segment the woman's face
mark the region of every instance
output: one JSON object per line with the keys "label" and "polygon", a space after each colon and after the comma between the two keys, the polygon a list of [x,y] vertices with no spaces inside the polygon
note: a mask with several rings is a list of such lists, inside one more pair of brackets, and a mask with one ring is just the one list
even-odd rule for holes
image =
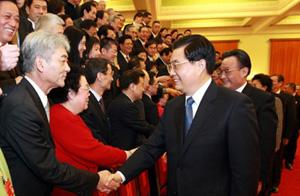
{"label": "woman's face", "polygon": [[83,59],[83,53],[86,49],[86,38],[84,35],[83,37],[79,43],[78,48],[79,54],[81,59],[82,57]]}
{"label": "woman's face", "polygon": [[74,93],[74,94],[71,99],[72,99],[74,103],[73,106],[76,107],[75,110],[76,111],[79,113],[88,108],[89,94],[90,96],[89,90],[89,86],[87,81],[85,77],[85,76],[82,75],[80,78],[79,84],[80,86],[77,93]]}
{"label": "woman's face", "polygon": [[96,43],[95,43],[89,53],[88,58],[100,58],[100,54],[101,56],[100,51],[100,44]]}

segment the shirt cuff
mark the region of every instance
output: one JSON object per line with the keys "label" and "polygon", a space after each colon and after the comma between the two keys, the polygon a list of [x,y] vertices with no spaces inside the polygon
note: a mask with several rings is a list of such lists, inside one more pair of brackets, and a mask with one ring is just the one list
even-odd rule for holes
{"label": "shirt cuff", "polygon": [[118,171],[115,173],[120,175],[122,180],[121,183],[123,183],[127,180],[126,179],[122,172]]}

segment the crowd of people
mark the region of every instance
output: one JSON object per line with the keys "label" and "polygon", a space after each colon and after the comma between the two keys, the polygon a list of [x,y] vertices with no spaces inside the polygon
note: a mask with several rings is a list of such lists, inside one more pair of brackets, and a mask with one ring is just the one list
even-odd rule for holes
{"label": "crowd of people", "polygon": [[193,34],[189,28],[182,33],[176,29],[164,28],[158,20],[152,21],[152,15],[147,11],[140,11],[134,15],[132,23],[125,24],[125,16],[111,8],[106,8],[105,1],[55,0],[0,0],[0,148],[0,175],[3,187],[0,184],[0,195],[26,195],[34,196],[51,195],[55,196],[64,195],[152,195],[217,195],[266,196],[279,191],[282,166],[292,171],[300,126],[300,97],[295,83],[285,83],[282,75],[256,74],[251,80],[247,80],[252,66],[250,56],[243,49],[234,49],[220,54],[205,36]]}

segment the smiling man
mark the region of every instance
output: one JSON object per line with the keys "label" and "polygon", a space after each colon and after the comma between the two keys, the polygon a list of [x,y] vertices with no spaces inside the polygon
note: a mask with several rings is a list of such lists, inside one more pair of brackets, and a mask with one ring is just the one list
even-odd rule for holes
{"label": "smiling man", "polygon": [[259,170],[259,146],[257,134],[258,128],[253,106],[248,97],[227,89],[218,87],[212,80],[210,74],[214,71],[215,61],[215,51],[212,44],[204,37],[200,35],[192,35],[181,38],[174,43],[174,49],[171,59],[170,75],[174,79],[177,89],[186,94],[175,98],[165,107],[164,115],[157,128],[145,144],[140,147],[112,178],[119,182],[127,182],[136,176],[145,169],[150,167],[163,153],[167,152],[168,162],[167,190],[169,196],[177,196],[194,195],[209,196],[213,195],[224,196],[232,195],[239,196],[255,196],[257,186]]}

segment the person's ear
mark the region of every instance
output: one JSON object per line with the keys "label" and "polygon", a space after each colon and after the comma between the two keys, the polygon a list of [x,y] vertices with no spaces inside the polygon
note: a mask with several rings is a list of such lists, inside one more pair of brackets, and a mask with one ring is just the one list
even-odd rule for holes
{"label": "person's ear", "polygon": [[45,59],[39,56],[37,56],[35,60],[35,63],[37,71],[42,72],[44,71],[45,67],[45,65],[46,61],[44,60]]}

